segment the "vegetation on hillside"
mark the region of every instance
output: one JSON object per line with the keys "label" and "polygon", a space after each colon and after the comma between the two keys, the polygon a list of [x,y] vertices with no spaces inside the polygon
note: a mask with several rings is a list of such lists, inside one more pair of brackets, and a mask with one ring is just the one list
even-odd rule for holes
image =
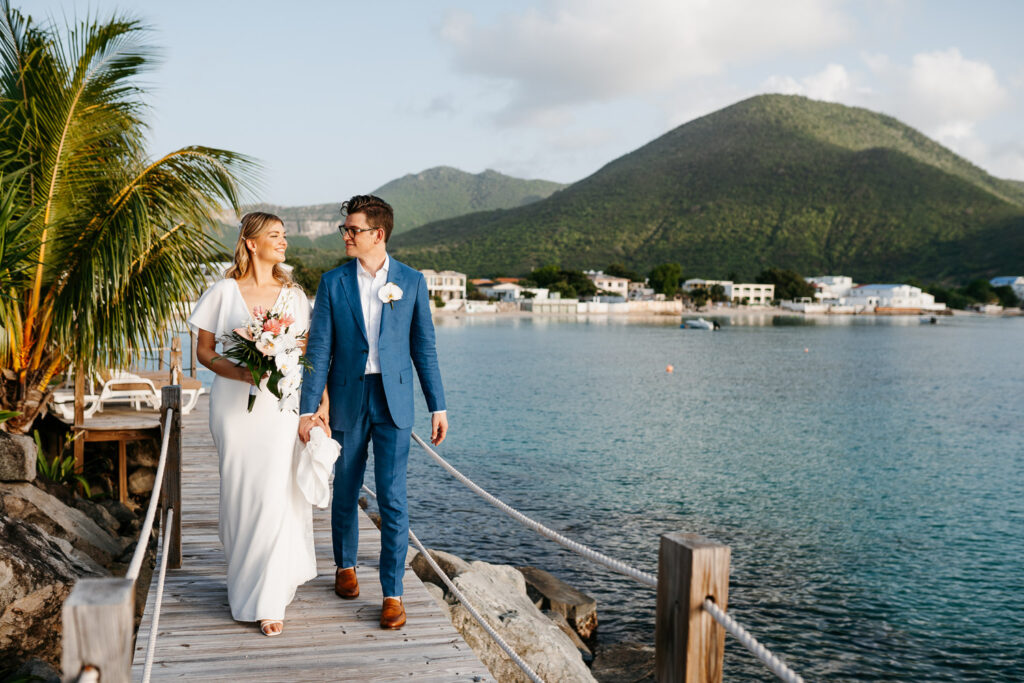
{"label": "vegetation on hillside", "polygon": [[758,96],[689,123],[612,162],[593,175],[541,201],[523,207],[472,214],[426,225],[396,238],[396,255],[426,267],[452,268],[468,272],[527,272],[550,262],[581,269],[612,261],[642,272],[664,262],[678,262],[685,272],[717,280],[732,272],[747,281],[768,267],[780,266],[808,273],[849,274],[862,281],[903,279],[914,276],[948,282],[1013,271],[1024,257],[1024,193],[1020,184],[996,179],[897,120],[865,110],[789,96]]}

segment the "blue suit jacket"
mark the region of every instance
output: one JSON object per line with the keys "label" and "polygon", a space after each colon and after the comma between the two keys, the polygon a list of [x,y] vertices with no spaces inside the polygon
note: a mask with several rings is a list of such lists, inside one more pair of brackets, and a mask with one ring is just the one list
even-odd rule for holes
{"label": "blue suit jacket", "polygon": [[[300,402],[300,414],[316,412],[325,385],[330,399],[330,425],[333,430],[346,431],[352,428],[362,406],[365,368],[369,349],[357,283],[357,260],[353,260],[324,274],[319,284],[313,310],[306,355],[313,367],[304,371]],[[391,258],[387,280],[402,289],[402,299],[382,307],[378,345],[382,381],[392,419],[399,429],[412,427],[414,412],[413,369],[414,365],[430,412],[447,409],[436,354],[434,327],[431,318],[425,279],[420,272]]]}

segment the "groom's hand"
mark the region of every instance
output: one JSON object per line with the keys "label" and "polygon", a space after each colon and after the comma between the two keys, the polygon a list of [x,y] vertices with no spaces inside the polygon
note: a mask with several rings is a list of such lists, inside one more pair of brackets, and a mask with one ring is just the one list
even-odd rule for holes
{"label": "groom's hand", "polygon": [[448,422],[446,412],[442,412],[432,414],[432,422],[431,443],[436,446],[443,442],[448,432]]}

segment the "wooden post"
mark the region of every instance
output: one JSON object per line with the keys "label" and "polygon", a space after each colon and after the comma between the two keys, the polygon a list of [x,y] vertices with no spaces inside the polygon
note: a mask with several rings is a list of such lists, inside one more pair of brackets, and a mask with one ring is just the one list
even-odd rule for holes
{"label": "wooden post", "polygon": [[73,450],[74,456],[74,473],[82,474],[84,470],[84,439],[79,433],[84,425],[84,414],[85,370],[83,364],[78,364],[74,370],[74,416],[72,430],[74,436],[79,437],[74,440]]}
{"label": "wooden post", "polygon": [[190,377],[194,379],[197,377],[197,335],[190,333]]}
{"label": "wooden post", "polygon": [[[181,530],[182,511],[181,504],[181,385],[162,386],[161,421],[164,432],[170,429],[162,493],[164,510],[171,507],[174,511],[171,533],[165,550],[168,554],[168,567],[176,569],[182,567],[181,552],[182,547]],[[171,421],[167,423],[166,412],[169,407],[173,410]]]}
{"label": "wooden post", "polygon": [[180,336],[175,335],[171,340],[170,353],[170,384],[179,384],[182,376],[182,353]]}
{"label": "wooden post", "polygon": [[132,645],[134,622],[134,581],[123,578],[83,578],[78,581],[63,606],[62,675],[65,683],[75,680],[84,666],[89,665],[99,670],[100,678],[104,683],[127,683],[131,682]]}
{"label": "wooden post", "polygon": [[164,344],[165,338],[163,334],[158,335],[158,344],[157,348],[158,352],[158,371],[162,371],[164,366],[163,352],[164,348]]}
{"label": "wooden post", "polygon": [[660,545],[655,640],[656,649],[655,678],[660,683],[678,682],[693,683],[720,683],[722,679],[725,630],[701,607],[705,598],[710,597],[723,610],[727,609],[730,551],[728,546],[715,543],[696,534],[670,533],[662,536]]}

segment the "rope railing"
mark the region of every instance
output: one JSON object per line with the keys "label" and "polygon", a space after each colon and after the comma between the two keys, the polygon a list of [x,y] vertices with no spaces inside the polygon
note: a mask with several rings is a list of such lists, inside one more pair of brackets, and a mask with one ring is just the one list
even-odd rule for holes
{"label": "rope railing", "polygon": [[[133,580],[137,579],[149,542],[149,537],[152,531],[163,481],[167,458],[170,430],[165,428],[163,435],[160,454],[154,482],[154,486],[147,509],[146,514],[127,573],[125,577]],[[166,424],[170,425],[173,415],[173,409],[168,408],[166,412]]]}
{"label": "rope railing", "polygon": [[160,537],[157,552],[159,567],[157,590],[154,605],[154,609],[147,646],[142,683],[149,683],[151,674],[157,639],[165,581],[168,555],[167,548],[169,540],[170,532],[174,517],[174,508],[167,509],[162,533]]}
{"label": "rope railing", "polygon": [[763,645],[743,627],[710,599],[706,598],[703,603],[703,608],[728,632],[732,635],[771,671],[779,678],[787,683],[804,683],[804,679],[793,671],[775,655]]}
{"label": "rope railing", "polygon": [[657,577],[629,565],[564,536],[508,505],[479,486],[458,470],[428,446],[414,431],[411,436],[436,462],[458,480],[491,504],[529,528],[570,550],[590,560],[631,578],[648,587],[657,588]]}
{"label": "rope railing", "polygon": [[[564,536],[527,516],[483,489],[439,455],[418,435],[413,431],[412,439],[439,465],[475,493],[492,505],[529,528],[583,557],[633,579],[646,586],[658,589],[658,578]],[[735,637],[774,674],[787,683],[803,683],[803,679],[791,669],[709,598],[705,598],[702,606],[726,631]],[[438,571],[428,554],[431,565]],[[444,575],[438,572],[444,580]]]}
{"label": "rope railing", "polygon": [[[409,536],[415,546],[436,574],[446,585],[452,593],[485,631],[495,642],[524,673],[533,683],[545,683],[532,669],[483,618],[435,561],[410,528]],[[362,490],[375,500],[377,499],[375,493],[363,484]]]}

